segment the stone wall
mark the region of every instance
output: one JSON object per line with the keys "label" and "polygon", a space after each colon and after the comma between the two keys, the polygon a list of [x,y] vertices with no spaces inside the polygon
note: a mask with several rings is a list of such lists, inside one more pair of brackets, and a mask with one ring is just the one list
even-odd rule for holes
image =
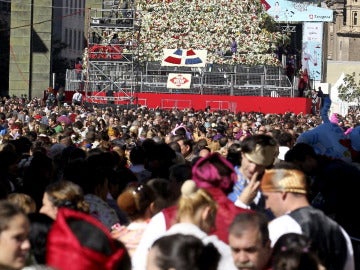
{"label": "stone wall", "polygon": [[[19,96],[23,94],[33,97],[39,97],[43,95],[43,91],[48,88],[50,84],[51,49],[52,0],[32,0],[33,5],[27,1],[27,4],[16,2],[12,3],[11,27],[10,42],[10,59],[9,94]],[[32,24],[32,32],[31,29],[31,22]]]}

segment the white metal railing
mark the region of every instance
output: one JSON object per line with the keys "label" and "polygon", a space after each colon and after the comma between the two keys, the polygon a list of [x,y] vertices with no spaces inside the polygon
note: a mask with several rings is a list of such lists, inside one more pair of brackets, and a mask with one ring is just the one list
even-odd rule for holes
{"label": "white metal railing", "polygon": [[278,71],[276,75],[274,71],[270,72],[262,73],[260,68],[255,72],[250,72],[250,69],[243,69],[236,73],[228,72],[195,72],[192,77],[192,82],[189,89],[171,89],[167,88],[168,75],[165,74],[161,75],[153,71],[154,74],[140,73],[136,74],[123,71],[111,66],[112,70],[105,72],[108,76],[101,76],[102,70],[95,74],[90,74],[86,77],[81,73],[80,79],[74,70],[67,70],[66,77],[66,90],[70,91],[83,87],[82,83],[87,83],[88,88],[92,91],[99,91],[109,89],[117,91],[129,87],[138,87],[137,92],[144,93],[176,93],[199,94],[226,95],[237,96],[244,95],[261,96],[284,97],[295,97],[295,92],[291,82],[286,75],[282,74]]}

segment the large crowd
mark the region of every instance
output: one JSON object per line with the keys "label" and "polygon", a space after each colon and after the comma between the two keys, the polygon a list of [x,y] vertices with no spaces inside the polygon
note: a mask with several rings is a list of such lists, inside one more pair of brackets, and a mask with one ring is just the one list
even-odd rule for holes
{"label": "large crowd", "polygon": [[48,102],[40,98],[13,97],[1,99],[0,107],[0,269],[177,269],[275,269],[355,269],[358,263],[357,252],[360,235],[360,221],[355,221],[351,206],[355,207],[359,189],[360,133],[360,110],[349,110],[348,115],[328,114],[329,103],[325,101],[320,113],[312,114],[245,112],[216,111],[209,107],[203,110],[185,109],[165,109],[111,104],[87,104],[83,102],[61,101]]}

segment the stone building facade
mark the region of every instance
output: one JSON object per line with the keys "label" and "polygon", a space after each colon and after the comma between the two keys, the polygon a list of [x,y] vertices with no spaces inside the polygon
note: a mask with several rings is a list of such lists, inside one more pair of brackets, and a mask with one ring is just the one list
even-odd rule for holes
{"label": "stone building facade", "polygon": [[327,60],[338,61],[360,61],[360,55],[359,51],[360,45],[360,0],[336,0],[334,1],[328,1],[328,6],[334,10],[334,23],[327,23],[327,39],[328,47]]}

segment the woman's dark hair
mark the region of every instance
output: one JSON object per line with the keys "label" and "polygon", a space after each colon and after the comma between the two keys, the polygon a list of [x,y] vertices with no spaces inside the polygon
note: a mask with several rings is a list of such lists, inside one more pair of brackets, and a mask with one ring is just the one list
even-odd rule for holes
{"label": "woman's dark hair", "polygon": [[312,270],[318,270],[320,265],[320,264],[317,257],[312,253],[306,252],[300,252],[293,250],[288,250],[284,251],[275,258],[272,267],[273,270],[297,270],[301,269]]}
{"label": "woman's dark hair", "polygon": [[46,215],[41,213],[32,213],[28,215],[30,222],[30,228],[29,239],[31,246],[31,253],[35,259],[37,264],[46,264],[46,242],[48,233],[53,223],[53,219]]}
{"label": "woman's dark hair", "polygon": [[229,162],[233,164],[233,166],[240,166],[241,164],[241,147],[239,143],[234,143],[229,146],[226,158]]}
{"label": "woman's dark hair", "polygon": [[273,254],[275,255],[286,249],[287,250],[309,250],[311,246],[311,240],[306,236],[301,234],[295,233],[287,233],[278,238],[278,239],[275,243],[273,249]]}
{"label": "woman's dark hair", "polygon": [[311,239],[307,236],[295,233],[288,233],[281,236],[275,243],[273,249],[272,261],[272,265],[274,270],[294,270],[298,269],[315,270],[319,269],[320,261],[315,251],[311,250]]}
{"label": "woman's dark hair", "polygon": [[156,248],[159,252],[155,258],[155,264],[162,270],[166,270],[172,268],[178,270],[213,270],[217,269],[220,258],[220,253],[212,243],[205,244],[198,238],[192,235],[176,234],[165,236],[158,239],[153,243],[152,248]]}

